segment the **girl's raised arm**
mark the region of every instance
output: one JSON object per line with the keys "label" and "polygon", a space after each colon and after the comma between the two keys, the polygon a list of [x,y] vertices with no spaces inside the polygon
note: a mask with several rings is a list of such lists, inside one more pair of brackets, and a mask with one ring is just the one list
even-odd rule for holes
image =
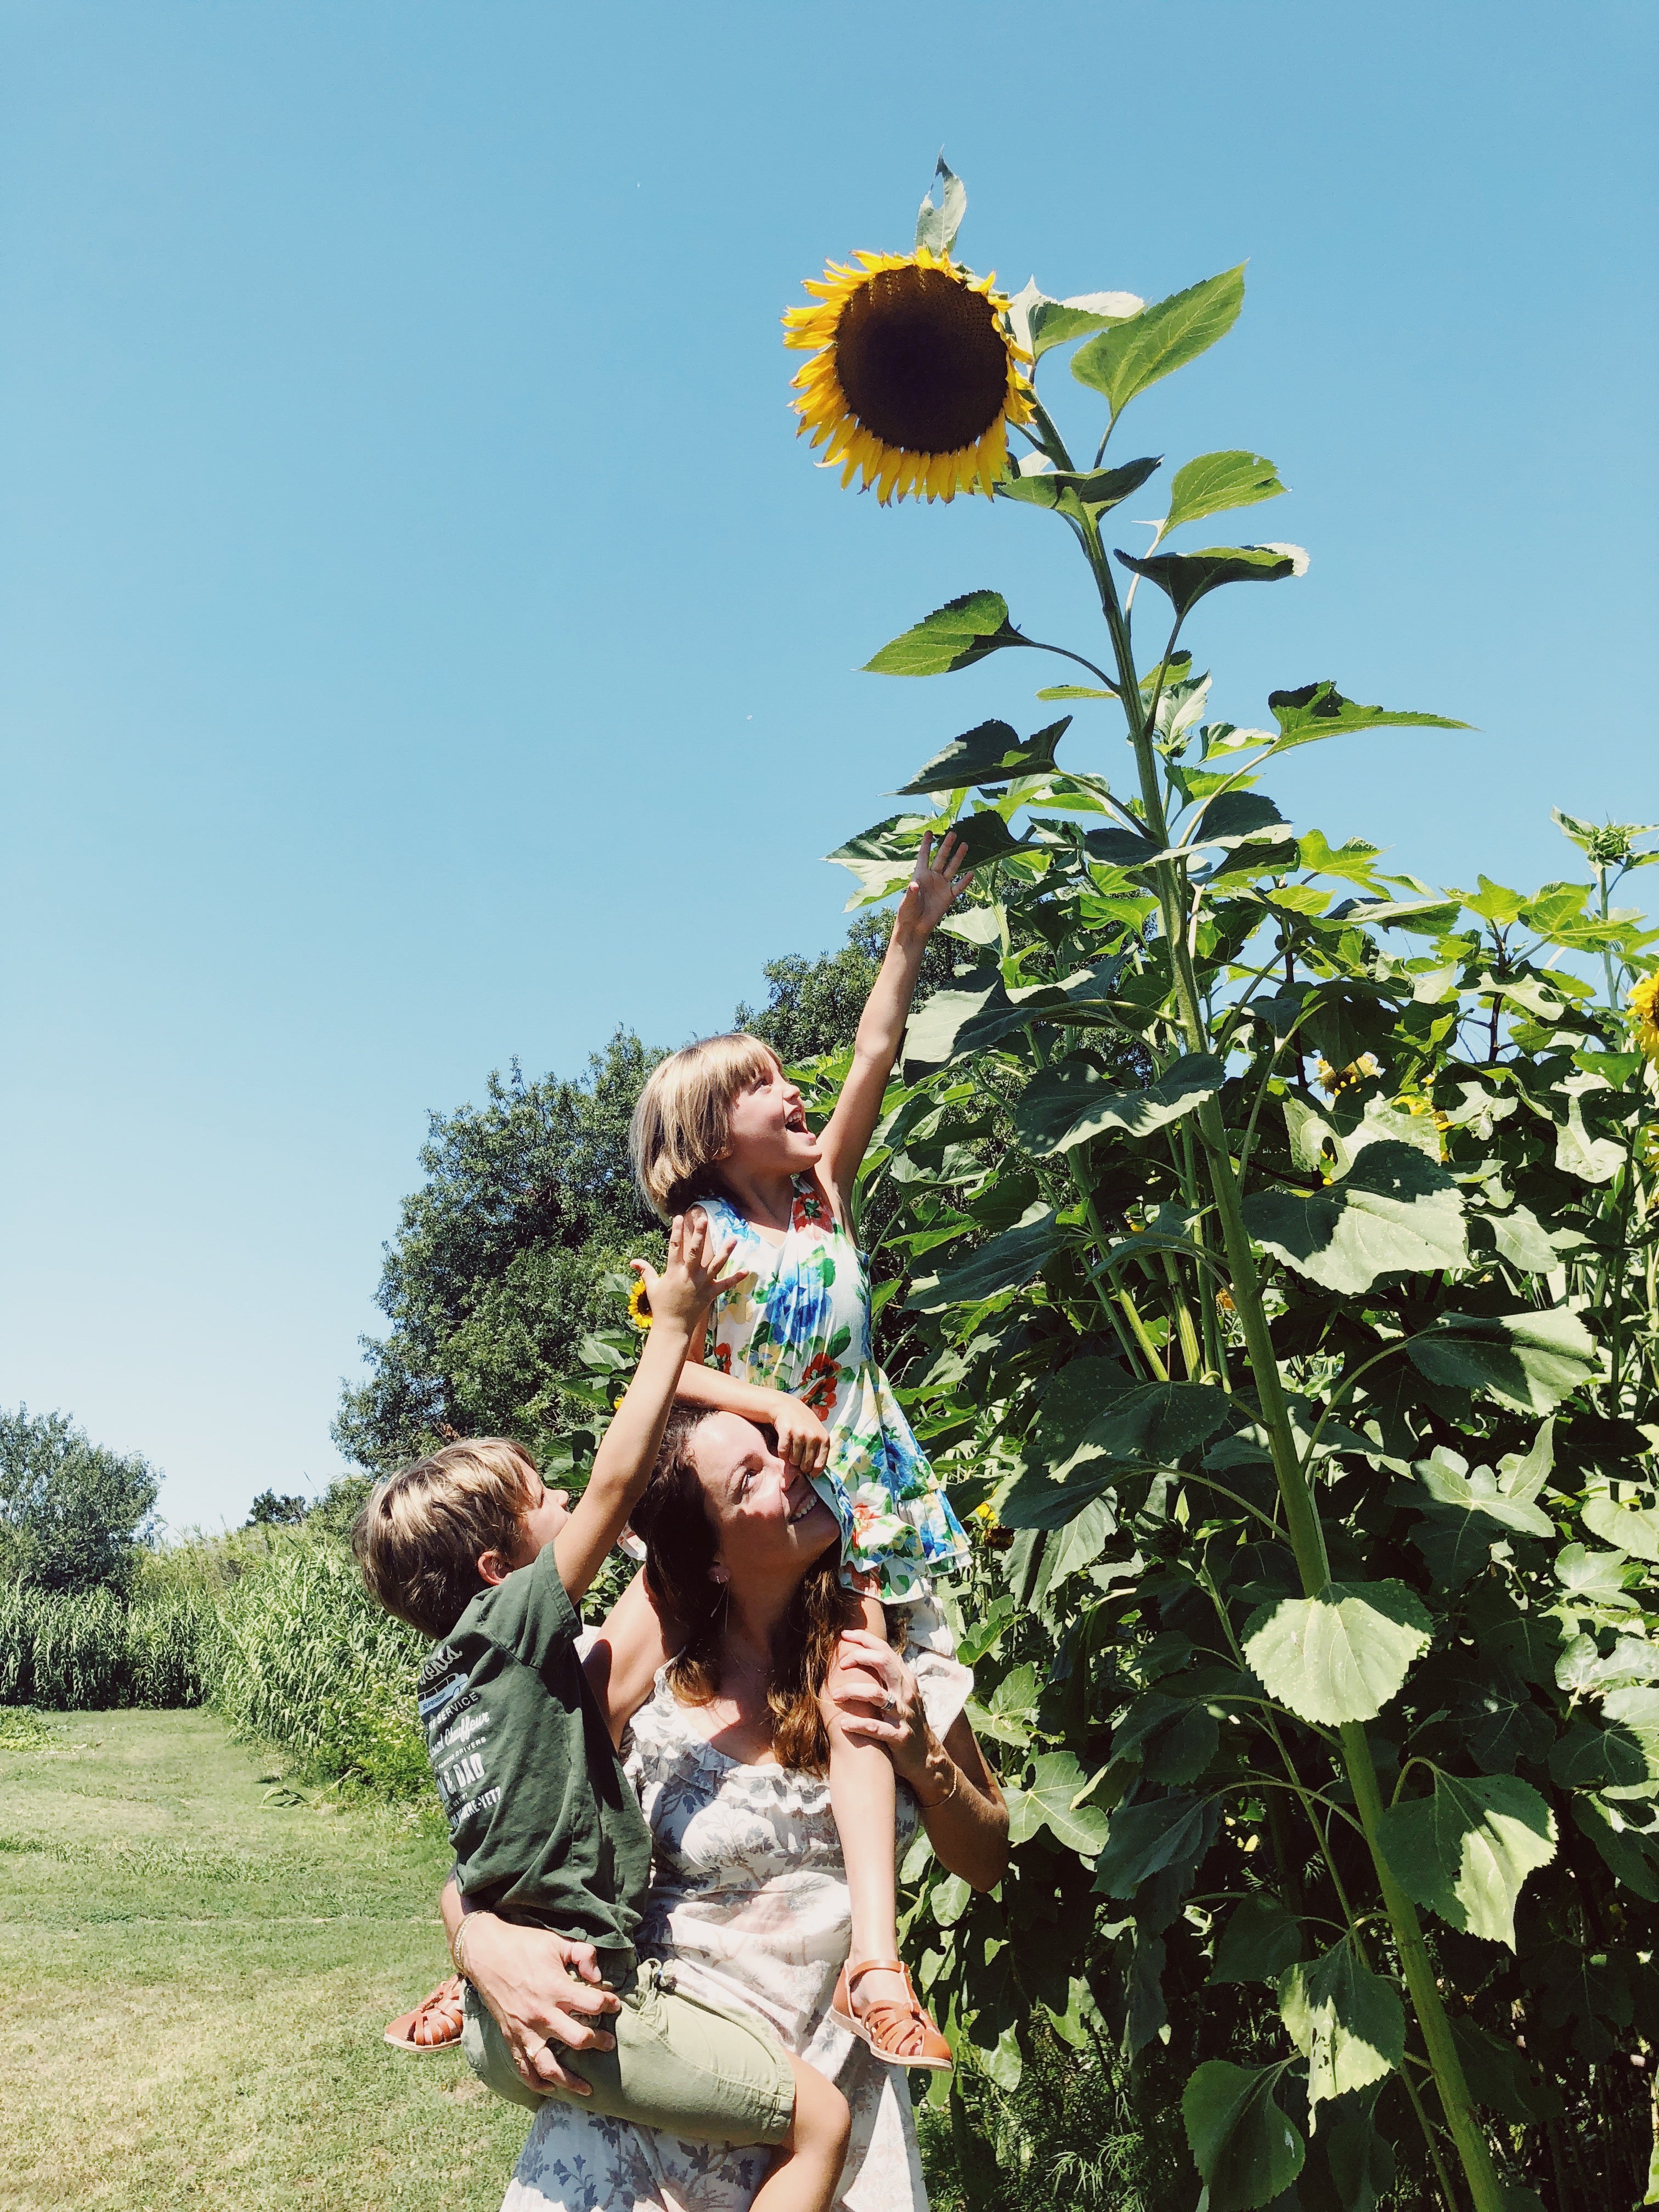
{"label": "girl's raised arm", "polygon": [[900,1045],[927,941],[969,875],[963,872],[963,846],[952,832],[946,832],[935,852],[931,835],[924,835],[914,873],[897,909],[886,955],[861,1017],[855,1036],[852,1066],[821,1140],[820,1171],[843,1218],[848,1218],[857,1174],[880,1115],[884,1091]]}

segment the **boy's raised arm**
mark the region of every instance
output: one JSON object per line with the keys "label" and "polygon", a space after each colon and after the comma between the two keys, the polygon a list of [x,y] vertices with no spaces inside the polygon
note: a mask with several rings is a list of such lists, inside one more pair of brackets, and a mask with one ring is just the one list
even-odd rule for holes
{"label": "boy's raised arm", "polygon": [[652,1324],[635,1376],[597,1452],[589,1485],[552,1541],[558,1573],[572,1603],[579,1602],[613,1546],[649,1480],[688,1351],[715,1297],[740,1277],[721,1279],[732,1248],[731,1239],[717,1243],[704,1216],[690,1221],[677,1216],[671,1228],[667,1264],[652,1290]]}

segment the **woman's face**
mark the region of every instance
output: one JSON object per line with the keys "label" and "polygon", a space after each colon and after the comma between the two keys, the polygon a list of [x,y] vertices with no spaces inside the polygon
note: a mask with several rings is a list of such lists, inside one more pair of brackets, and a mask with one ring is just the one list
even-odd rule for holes
{"label": "woman's face", "polygon": [[778,1456],[771,1436],[737,1414],[720,1411],[702,1420],[690,1440],[690,1457],[699,1479],[717,1539],[719,1560],[736,1589],[792,1585],[840,1538],[838,1522],[804,1474]]}
{"label": "woman's face", "polygon": [[799,1091],[784,1075],[775,1060],[771,1060],[765,1073],[736,1093],[729,1108],[727,1147],[721,1160],[752,1174],[781,1173],[793,1177],[809,1170],[819,1157],[820,1145],[807,1126]]}

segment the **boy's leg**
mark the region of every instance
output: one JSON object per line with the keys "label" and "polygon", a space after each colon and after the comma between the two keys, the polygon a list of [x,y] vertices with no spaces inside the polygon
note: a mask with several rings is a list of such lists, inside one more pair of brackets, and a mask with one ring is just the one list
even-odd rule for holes
{"label": "boy's leg", "polygon": [[836,2087],[805,2061],[786,2052],[794,2079],[796,2101],[790,2131],[750,2203],[750,2212],[830,2212],[836,2196],[850,2131],[850,2115],[846,2099]]}

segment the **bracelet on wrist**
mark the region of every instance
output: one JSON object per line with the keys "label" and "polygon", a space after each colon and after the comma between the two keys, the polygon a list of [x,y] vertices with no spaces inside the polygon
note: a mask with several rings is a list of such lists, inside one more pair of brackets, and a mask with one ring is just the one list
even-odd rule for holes
{"label": "bracelet on wrist", "polygon": [[955,1794],[960,1780],[960,1771],[954,1760],[946,1754],[950,1770],[950,1778],[946,1787],[938,1797],[929,1801],[918,1800],[920,1809],[925,1814],[943,1807]]}

